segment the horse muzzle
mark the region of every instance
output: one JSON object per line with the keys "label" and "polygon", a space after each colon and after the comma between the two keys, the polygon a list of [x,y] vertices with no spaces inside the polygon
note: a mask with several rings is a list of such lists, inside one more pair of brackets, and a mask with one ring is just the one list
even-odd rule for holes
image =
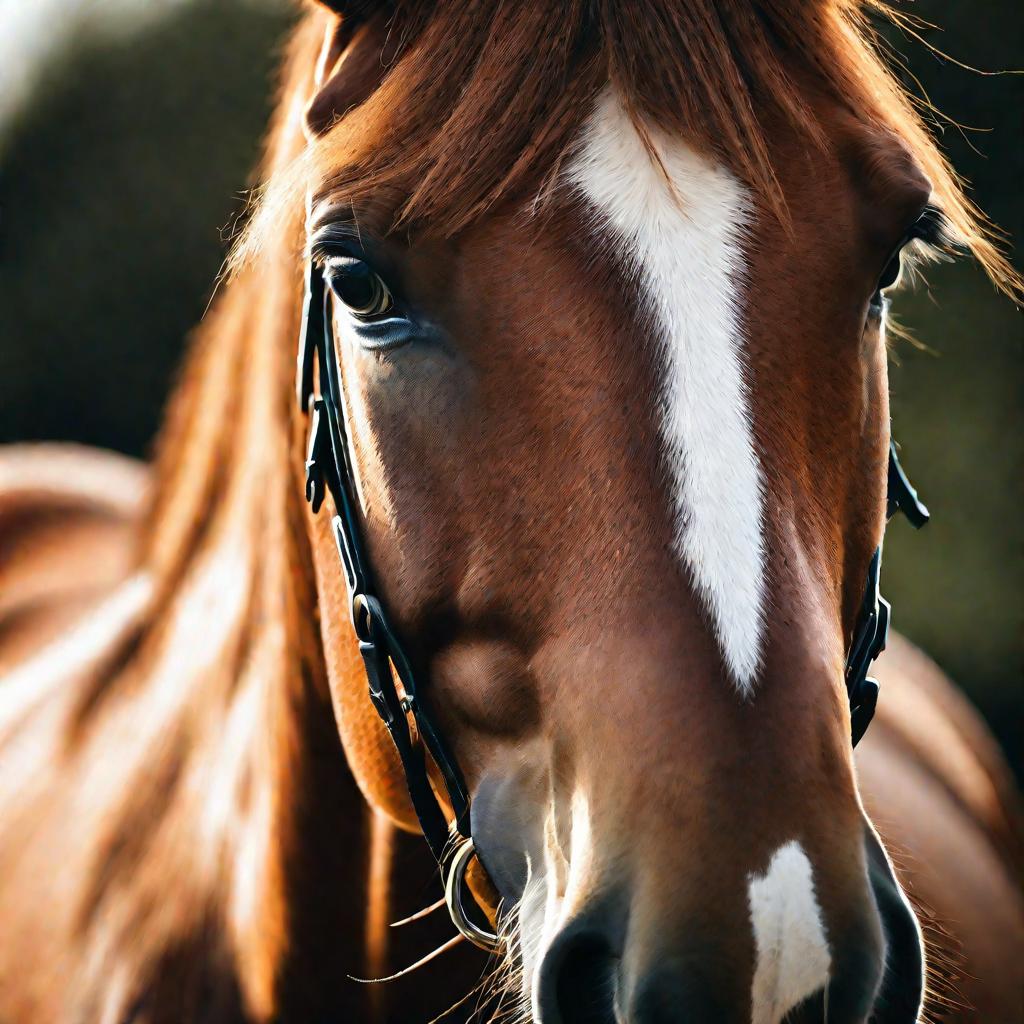
{"label": "horse muzzle", "polygon": [[[876,833],[865,825],[867,881],[863,911],[840,930],[825,926],[828,937],[820,954],[800,936],[807,923],[796,914],[776,919],[788,928],[769,934],[764,947],[755,951],[757,966],[751,981],[749,941],[740,937],[743,927],[728,908],[706,904],[680,916],[670,906],[670,901],[637,909],[637,900],[623,893],[596,898],[568,916],[544,950],[524,960],[535,1022],[542,1024],[782,1024],[916,1024],[923,997],[924,963],[920,929]],[[522,907],[519,943],[525,951],[548,926]],[[824,955],[824,968],[814,960]]]}

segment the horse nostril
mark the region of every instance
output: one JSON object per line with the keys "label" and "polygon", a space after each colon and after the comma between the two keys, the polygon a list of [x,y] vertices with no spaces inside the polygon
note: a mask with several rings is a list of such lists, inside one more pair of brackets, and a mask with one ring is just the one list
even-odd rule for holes
{"label": "horse nostril", "polygon": [[582,932],[563,933],[550,947],[542,964],[537,993],[537,1012],[540,1024],[616,1024],[615,1005],[618,958],[614,956],[607,941],[596,933]]}
{"label": "horse nostril", "polygon": [[918,1020],[924,995],[925,964],[922,937],[917,919],[896,877],[890,861],[873,829],[866,828],[866,839],[870,880],[885,936],[885,967],[871,1020],[881,1024],[903,1024]]}
{"label": "horse nostril", "polygon": [[708,973],[695,964],[680,964],[667,957],[661,957],[658,964],[639,978],[629,1001],[628,1020],[633,1024],[677,1024],[684,1021],[688,1024],[722,1024],[749,1019],[749,1003],[744,1003],[741,1013],[735,1004],[722,994],[728,990],[727,980],[720,972]]}

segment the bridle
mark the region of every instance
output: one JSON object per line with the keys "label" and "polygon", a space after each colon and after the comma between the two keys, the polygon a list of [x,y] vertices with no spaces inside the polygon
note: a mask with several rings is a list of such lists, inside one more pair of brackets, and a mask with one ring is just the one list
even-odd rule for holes
{"label": "bridle", "polygon": [[[873,717],[880,688],[877,680],[867,675],[873,661],[885,650],[891,614],[891,604],[879,594],[882,547],[880,542],[869,563],[866,586],[846,660],[845,677],[851,712],[851,740],[854,747],[859,743]],[[916,530],[928,523],[930,514],[910,483],[898,459],[895,443],[890,441],[887,484],[887,523],[900,511]]]}
{"label": "bridle", "polygon": [[[351,457],[345,425],[344,399],[334,344],[330,300],[321,268],[312,259],[308,266],[297,366],[297,390],[301,409],[312,414],[306,465],[305,495],[315,514],[329,491],[335,507],[332,528],[347,586],[353,625],[368,680],[370,699],[390,734],[402,764],[411,801],[426,842],[443,874],[446,904],[459,932],[481,947],[494,952],[502,946],[498,935],[476,925],[465,911],[462,894],[465,871],[475,852],[470,829],[470,801],[464,778],[424,703],[416,674],[378,596],[361,533]],[[428,777],[427,755],[438,769],[454,819],[451,828]],[[314,395],[314,365],[318,372],[319,396]]]}
{"label": "bridle", "polygon": [[[335,507],[332,528],[347,583],[352,619],[369,684],[369,696],[395,744],[405,774],[410,798],[426,841],[441,870],[447,907],[458,930],[475,944],[493,953],[503,948],[501,936],[474,923],[463,903],[465,872],[476,854],[471,831],[470,797],[461,772],[432,717],[419,679],[395,632],[377,590],[362,537],[351,454],[345,427],[345,405],[333,335],[330,296],[321,267],[312,258],[308,265],[298,356],[297,389],[300,408],[312,416],[306,467],[305,494],[315,514],[329,491]],[[851,712],[853,746],[862,738],[873,716],[880,684],[867,675],[872,662],[886,647],[891,605],[879,594],[881,543],[871,559],[864,596],[857,618],[846,663],[845,676]],[[925,524],[929,515],[900,466],[894,444],[890,444],[888,475],[887,520],[901,510],[916,529]],[[427,757],[437,769],[454,816],[451,827],[430,781]],[[319,395],[314,394],[314,366],[318,377]]]}

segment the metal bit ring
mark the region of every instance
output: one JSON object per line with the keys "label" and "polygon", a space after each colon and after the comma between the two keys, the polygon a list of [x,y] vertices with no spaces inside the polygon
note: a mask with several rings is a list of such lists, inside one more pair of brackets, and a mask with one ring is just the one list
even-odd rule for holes
{"label": "metal bit ring", "polygon": [[469,863],[476,854],[474,842],[468,837],[456,850],[450,860],[445,878],[445,900],[452,920],[459,932],[478,947],[492,953],[500,952],[504,945],[502,938],[495,932],[481,928],[467,914],[463,904],[463,889],[465,882],[465,874]]}

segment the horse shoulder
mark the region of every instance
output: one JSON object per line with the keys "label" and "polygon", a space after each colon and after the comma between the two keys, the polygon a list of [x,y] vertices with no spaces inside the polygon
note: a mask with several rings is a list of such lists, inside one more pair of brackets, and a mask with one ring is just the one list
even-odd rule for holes
{"label": "horse shoulder", "polygon": [[857,764],[861,790],[868,813],[885,840],[902,882],[920,914],[930,951],[930,987],[938,999],[949,1004],[954,1020],[1016,1020],[1024,987],[1024,899],[1021,894],[1024,819],[1011,773],[979,715],[932,660],[902,637],[895,636],[877,667],[882,690],[876,722],[858,749]]}

